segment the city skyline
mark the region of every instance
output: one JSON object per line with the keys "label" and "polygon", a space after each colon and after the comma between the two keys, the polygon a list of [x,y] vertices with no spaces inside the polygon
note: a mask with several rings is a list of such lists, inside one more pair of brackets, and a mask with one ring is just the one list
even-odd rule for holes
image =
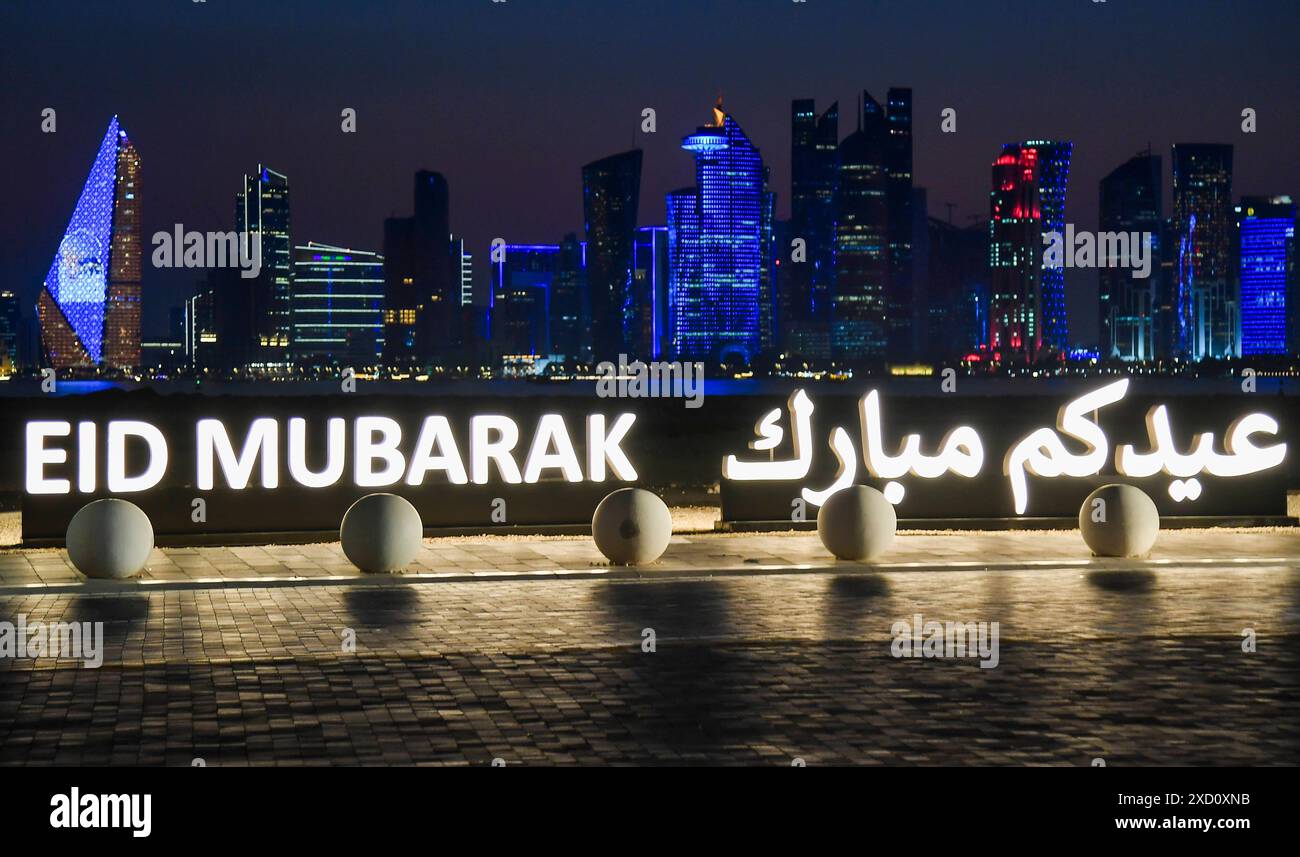
{"label": "city skyline", "polygon": [[[23,35],[48,27],[49,13],[36,8],[16,10],[5,70],[17,85],[3,92],[5,133],[37,161],[32,176],[15,177],[31,199],[30,211],[6,207],[3,224],[23,239],[2,252],[0,274],[31,303],[31,273],[64,223],[73,188],[65,166],[84,160],[84,139],[114,111],[129,116],[133,137],[147,154],[152,181],[145,233],[175,222],[224,229],[229,208],[226,178],[262,161],[288,173],[295,185],[295,238],[379,251],[383,217],[405,213],[411,171],[431,168],[447,175],[458,203],[457,230],[477,256],[497,234],[509,241],[554,241],[583,222],[576,176],[582,164],[637,146],[646,152],[639,223],[664,223],[663,194],[691,180],[675,148],[719,90],[769,163],[779,219],[789,216],[788,102],[801,97],[848,104],[862,87],[910,86],[915,93],[915,184],[928,189],[931,214],[942,219],[952,201],[957,225],[985,215],[989,154],[1011,140],[1068,139],[1075,143],[1070,220],[1096,223],[1095,182],[1146,144],[1163,153],[1178,141],[1232,142],[1237,148],[1234,195],[1295,193],[1297,164],[1286,153],[1294,134],[1295,78],[1277,73],[1272,61],[1286,45],[1275,9],[1266,21],[1243,12],[1209,33],[1194,23],[1207,13],[1205,4],[1180,5],[1178,15],[1118,6],[1071,10],[1039,28],[963,4],[864,13],[854,5],[824,2],[793,10],[722,3],[708,7],[666,4],[664,15],[693,17],[672,43],[701,48],[688,72],[659,61],[669,44],[661,31],[625,36],[634,16],[622,10],[586,17],[587,4],[555,4],[546,14],[525,4],[451,6],[437,23],[451,37],[435,56],[383,22],[350,36],[338,16],[310,18],[300,33],[295,10],[259,9],[269,31],[240,34],[257,71],[220,63],[211,48],[243,6],[225,3],[233,18],[199,17],[188,8],[148,9],[128,2],[115,17],[88,5],[65,23],[64,38],[103,33],[143,52],[139,59],[108,53],[92,38],[64,69],[37,62]],[[553,78],[534,98],[521,98],[517,84],[547,51],[527,38],[554,15],[569,26],[552,30],[547,49],[586,49],[595,64],[581,69],[546,65]],[[318,43],[341,46],[349,39],[390,41],[389,60],[358,67],[305,60]],[[1077,297],[1095,292],[1095,275],[1067,272],[1071,328],[1090,340],[1097,309]],[[146,291],[175,306],[194,285],[184,272],[148,271]],[[1030,36],[1015,61],[989,53],[993,43]],[[357,110],[358,134],[339,133],[339,112],[346,106]],[[1258,110],[1261,134],[1241,134],[1241,108]],[[40,111],[51,104],[58,110],[58,133],[41,134]],[[939,114],[946,106],[957,110],[957,134],[942,134]],[[874,47],[867,62],[847,47],[869,31]],[[656,134],[639,132],[644,107],[656,109]],[[166,310],[147,308],[146,332],[159,330]],[[430,82],[463,78],[464,85],[444,97]],[[630,59],[602,76],[590,73],[621,53]],[[755,58],[775,52],[796,61],[771,67]],[[1168,38],[1142,41],[1127,35],[1159,28]],[[176,75],[149,76],[155,62],[169,62]],[[941,65],[928,60],[944,49],[953,52]],[[720,46],[704,34],[728,32]],[[223,74],[198,73],[215,62]]]}
{"label": "city skyline", "polygon": [[[380,311],[379,355],[386,366],[466,366],[526,355],[590,362],[633,355],[749,362],[806,337],[810,317],[791,304],[792,295],[807,300],[821,262],[797,259],[801,235],[831,234],[830,350],[796,352],[804,358],[901,362],[975,352],[972,359],[1039,361],[1068,352],[1062,268],[1045,263],[1038,240],[1064,231],[1072,142],[1035,140],[1005,145],[993,164],[987,269],[972,283],[930,282],[931,236],[943,220],[912,221],[926,210],[925,190],[911,187],[911,89],[889,89],[889,112],[864,89],[857,110],[857,129],[833,150],[835,104],[821,117],[814,158],[825,149],[835,177],[806,184],[821,173],[807,161],[812,100],[791,101],[791,161],[806,160],[791,182],[798,220],[774,222],[768,167],[718,97],[711,122],[682,138],[682,147],[697,159],[697,185],[667,194],[668,226],[635,223],[642,149],[612,155],[582,167],[586,242],[568,232],[562,243],[575,246],[567,276],[554,262],[560,246],[493,242],[487,294],[472,307],[471,255],[452,230],[450,185],[439,172],[416,172],[413,218],[388,218],[380,273],[381,301],[373,309],[331,309],[331,294],[300,295],[294,276],[288,177],[263,165],[245,177],[235,205],[235,230],[260,248],[257,269],[239,273],[210,268],[199,290],[205,318],[194,318],[200,305],[186,298],[185,336],[177,336],[176,308],[168,308],[171,338],[199,342],[199,329],[226,342],[219,362],[190,353],[191,367],[262,371],[330,362],[366,351],[299,348],[290,333],[298,314],[327,313],[339,327],[315,332],[352,337],[346,313]],[[1179,357],[1186,359],[1294,352],[1294,266],[1294,207],[1289,196],[1246,197],[1232,206],[1233,146],[1183,143],[1172,147],[1175,216],[1159,221],[1160,159],[1147,153],[1134,157],[1101,180],[1102,227],[1148,226],[1144,240],[1167,249],[1155,281],[1132,284],[1114,270],[1102,270],[1100,354],[1128,359]],[[139,366],[139,157],[114,116],[47,281],[40,308],[43,351],[57,366]],[[102,247],[89,254],[101,268],[112,243],[112,277],[101,283],[102,329],[109,351],[100,358],[82,303],[59,300],[69,241],[87,235],[88,201],[112,197],[113,215],[94,230]],[[951,314],[963,315],[971,301],[988,307],[990,324],[978,317],[976,334],[940,350],[912,330],[946,301]],[[1253,240],[1255,205],[1291,205],[1269,248],[1237,264],[1237,246]],[[666,231],[667,267],[647,291],[636,257],[637,235],[646,229]],[[509,266],[530,279],[505,288],[505,252],[550,252],[552,261]],[[1134,301],[1144,305],[1135,349],[1112,344]],[[1274,332],[1267,342],[1254,320],[1242,325],[1248,279],[1253,314],[1272,313]],[[807,223],[810,203],[829,190],[828,224]],[[922,224],[920,271],[913,290],[912,230]],[[584,331],[579,338],[552,330],[552,295],[564,324]],[[1273,269],[1271,285],[1262,289],[1248,265]],[[120,172],[114,195],[103,191],[113,165]],[[234,290],[218,302],[218,286]]]}

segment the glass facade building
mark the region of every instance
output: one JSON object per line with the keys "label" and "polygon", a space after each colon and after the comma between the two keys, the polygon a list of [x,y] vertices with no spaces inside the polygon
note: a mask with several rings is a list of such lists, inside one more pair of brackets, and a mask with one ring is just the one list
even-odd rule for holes
{"label": "glass facade building", "polygon": [[585,224],[587,271],[594,354],[597,360],[617,360],[619,354],[628,353],[636,333],[637,313],[633,291],[633,260],[642,164],[642,150],[634,149],[585,165],[582,169],[584,219]]}
{"label": "glass facade building", "polygon": [[838,190],[834,245],[834,281],[832,303],[832,350],[837,359],[848,361],[885,360],[890,336],[888,294],[889,263],[888,180],[886,157],[888,139],[885,112],[881,105],[864,92],[858,129],[840,144]]}
{"label": "glass facade building", "polygon": [[[785,351],[813,359],[830,358],[830,318],[833,277],[836,198],[839,176],[838,101],[818,116],[813,99],[798,99],[791,104],[791,216],[788,227],[788,239],[776,248],[775,256],[781,260],[780,282],[776,302],[777,340]],[[794,262],[791,257],[791,243],[795,238],[804,240],[804,262]]]}
{"label": "glass facade building", "polygon": [[244,187],[236,196],[236,230],[252,252],[260,252],[261,264],[259,274],[251,280],[250,308],[251,330],[237,332],[239,337],[247,339],[242,343],[246,363],[256,370],[287,366],[292,332],[293,250],[290,234],[290,197],[287,177],[260,164],[257,173],[244,176]]}
{"label": "glass facade building", "polygon": [[694,188],[671,192],[667,197],[668,231],[671,277],[671,309],[672,351],[676,357],[693,360],[748,361],[760,350],[760,293],[763,258],[763,213],[766,200],[764,166],[759,152],[732,117],[719,104],[714,109],[714,122],[683,138],[682,147],[696,158],[696,183]]}
{"label": "glass facade building", "polygon": [[1134,279],[1131,259],[1099,259],[1099,354],[1104,359],[1111,358],[1126,361],[1149,361],[1156,358],[1156,337],[1157,303],[1163,272],[1158,262],[1162,248],[1162,158],[1148,154],[1132,157],[1100,181],[1100,232],[1126,233],[1150,237],[1151,277]]}
{"label": "glass facade building", "polygon": [[343,366],[356,368],[375,366],[383,354],[383,257],[373,252],[354,250],[316,242],[295,246],[292,313],[294,358],[298,366]]}
{"label": "glass facade building", "polygon": [[1242,355],[1281,355],[1297,351],[1293,328],[1287,321],[1295,316],[1294,278],[1296,207],[1290,196],[1244,197],[1234,210],[1238,234]]}
{"label": "glass facade building", "polygon": [[82,191],[38,297],[37,307],[44,357],[53,368],[105,368],[128,371],[140,365],[140,339],[142,252],[140,229],[140,157],[115,116],[103,138]]}
{"label": "glass facade building", "polygon": [[1068,342],[1063,267],[1048,268],[1044,264],[1044,235],[1053,231],[1064,234],[1066,189],[1073,144],[1068,142],[1032,141],[1005,145],[992,166],[989,233],[989,262],[991,271],[988,346],[997,358],[1036,362],[1051,353],[1062,354],[1068,352]]}
{"label": "glass facade building", "polygon": [[504,258],[491,266],[491,335],[494,354],[499,358],[544,357],[551,353],[550,331],[552,290],[559,272],[561,246],[557,244],[507,244],[504,248]]}
{"label": "glass facade building", "polygon": [[1175,356],[1190,360],[1239,357],[1238,318],[1239,310],[1231,271],[1232,173],[1233,149],[1231,145],[1211,144],[1175,144],[1172,150],[1173,201],[1176,249],[1175,287]]}

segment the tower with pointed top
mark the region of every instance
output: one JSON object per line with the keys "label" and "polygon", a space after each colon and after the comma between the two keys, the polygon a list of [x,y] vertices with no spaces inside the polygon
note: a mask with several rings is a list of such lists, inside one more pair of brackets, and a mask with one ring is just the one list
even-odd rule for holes
{"label": "tower with pointed top", "polygon": [[140,227],[140,157],[115,115],[110,123],[37,300],[42,349],[49,365],[57,369],[106,369],[126,372],[140,365],[140,338],[142,259]]}
{"label": "tower with pointed top", "polygon": [[681,146],[696,157],[696,187],[669,192],[667,199],[670,287],[671,342],[674,354],[685,359],[747,362],[762,348],[760,306],[762,286],[764,206],[767,202],[764,165],[760,153],[719,100],[713,109],[713,122],[684,137]]}

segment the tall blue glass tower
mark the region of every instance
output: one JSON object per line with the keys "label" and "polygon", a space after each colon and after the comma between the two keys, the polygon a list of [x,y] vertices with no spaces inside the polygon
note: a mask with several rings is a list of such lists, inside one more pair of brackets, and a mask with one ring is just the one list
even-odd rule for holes
{"label": "tall blue glass tower", "polygon": [[[1072,151],[1072,143],[1063,141],[1031,141],[1023,145],[1037,149],[1039,170],[1038,178],[1042,233],[1064,233],[1066,195]],[[1069,351],[1069,341],[1064,278],[1064,268],[1043,267],[1041,284],[1043,334],[1044,344],[1062,354]]]}
{"label": "tall blue glass tower", "polygon": [[1289,281],[1294,258],[1296,207],[1289,196],[1244,197],[1235,209],[1239,238],[1239,258],[1242,355],[1284,354],[1288,352],[1287,324],[1289,304],[1293,303]]}
{"label": "tall blue glass tower", "polygon": [[670,270],[672,347],[676,356],[696,360],[749,360],[760,350],[760,298],[763,255],[764,166],[759,152],[732,117],[724,112],[720,100],[714,111],[714,122],[685,137],[681,146],[696,157],[696,188],[671,192],[667,198]]}

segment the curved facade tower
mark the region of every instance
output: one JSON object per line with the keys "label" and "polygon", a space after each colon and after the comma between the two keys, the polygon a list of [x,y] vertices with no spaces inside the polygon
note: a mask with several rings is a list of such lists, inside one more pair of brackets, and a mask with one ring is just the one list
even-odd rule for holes
{"label": "curved facade tower", "polygon": [[49,365],[57,369],[101,367],[129,371],[140,364],[140,337],[142,250],[140,230],[140,157],[115,116],[109,125],[38,298],[37,306],[43,350]]}
{"label": "curved facade tower", "polygon": [[763,208],[766,202],[765,173],[760,153],[719,101],[712,123],[683,138],[682,148],[695,155],[697,186],[668,194],[667,205],[671,282],[671,319],[673,352],[676,356],[694,360],[724,360],[737,355],[749,361],[760,349],[760,283],[763,254]]}

